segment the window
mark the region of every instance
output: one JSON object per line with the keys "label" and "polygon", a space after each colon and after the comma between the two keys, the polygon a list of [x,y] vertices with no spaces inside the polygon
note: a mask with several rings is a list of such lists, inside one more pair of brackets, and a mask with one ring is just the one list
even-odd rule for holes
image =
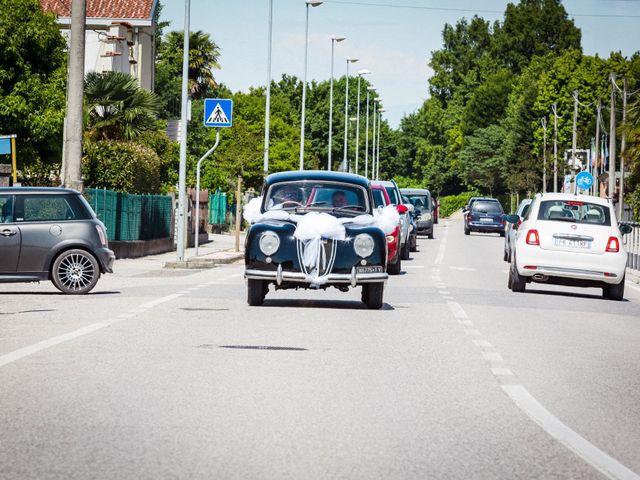
{"label": "window", "polygon": [[267,210],[283,209],[300,211],[313,210],[329,210],[334,213],[336,208],[359,213],[367,212],[369,207],[366,190],[356,185],[331,182],[302,181],[300,182],[290,182],[272,185],[269,190],[265,205]]}
{"label": "window", "polygon": [[374,202],[375,207],[382,207],[386,206],[386,199],[383,194],[382,190],[375,188],[372,191]]}
{"label": "window", "polygon": [[85,220],[93,218],[91,213],[79,195],[32,195],[26,196],[17,195],[14,211],[14,219],[18,222],[35,222],[58,221]]}
{"label": "window", "polygon": [[13,196],[0,196],[0,223],[13,223]]}
{"label": "window", "polygon": [[401,203],[399,200],[396,189],[393,187],[385,187],[386,190],[391,202],[391,204],[395,205],[399,205]]}
{"label": "window", "polygon": [[611,225],[610,209],[607,206],[567,199],[568,200],[554,200],[541,202],[537,220],[545,220],[562,221],[585,224],[590,224],[607,226]]}
{"label": "window", "polygon": [[474,212],[489,213],[503,213],[503,210],[499,202],[495,201],[488,202],[486,201],[477,201],[473,203],[472,209]]}

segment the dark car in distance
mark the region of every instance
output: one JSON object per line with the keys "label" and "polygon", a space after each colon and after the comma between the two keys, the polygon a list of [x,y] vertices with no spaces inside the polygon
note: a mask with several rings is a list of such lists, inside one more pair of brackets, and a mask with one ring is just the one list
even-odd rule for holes
{"label": "dark car in distance", "polygon": [[105,227],[79,192],[62,188],[0,187],[0,283],[51,281],[62,292],[68,294],[85,294],[93,289],[102,273],[111,273],[116,255],[109,249]]}
{"label": "dark car in distance", "polygon": [[504,212],[501,204],[497,199],[489,198],[482,198],[473,201],[464,216],[464,231],[465,235],[469,235],[471,231],[486,233],[499,233],[502,238],[505,234],[505,225]]}
{"label": "dark car in distance", "polygon": [[276,173],[266,178],[261,197],[245,209],[245,218],[252,223],[245,240],[245,277],[247,281],[247,299],[249,305],[261,305],[271,285],[276,289],[323,289],[334,287],[342,291],[362,287],[361,299],[369,309],[382,308],[384,286],[387,279],[387,239],[384,230],[375,224],[375,205],[368,178],[348,173],[304,170]]}
{"label": "dark car in distance", "polygon": [[428,238],[433,239],[433,235],[434,213],[435,209],[430,191],[427,189],[404,188],[400,190],[402,193],[414,207],[414,216],[418,235],[427,235]]}

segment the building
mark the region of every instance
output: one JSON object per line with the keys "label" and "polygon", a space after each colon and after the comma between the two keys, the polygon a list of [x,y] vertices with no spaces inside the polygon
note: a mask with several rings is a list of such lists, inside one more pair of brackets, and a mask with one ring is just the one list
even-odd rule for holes
{"label": "building", "polygon": [[[136,77],[143,88],[152,90],[154,83],[155,37],[155,25],[154,18],[158,0],[86,0],[87,4],[86,33],[85,72],[94,71],[98,72],[115,71],[128,73]],[[71,25],[71,8],[72,0],[40,0],[43,11],[56,13],[64,36],[68,39]]]}

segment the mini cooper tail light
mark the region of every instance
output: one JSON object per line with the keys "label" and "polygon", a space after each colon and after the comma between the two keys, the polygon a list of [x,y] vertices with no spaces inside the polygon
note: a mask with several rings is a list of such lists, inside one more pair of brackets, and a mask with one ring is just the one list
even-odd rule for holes
{"label": "mini cooper tail light", "polygon": [[606,250],[606,252],[617,253],[618,253],[620,249],[619,246],[619,241],[617,237],[611,236],[608,240]]}
{"label": "mini cooper tail light", "polygon": [[103,228],[99,225],[95,225],[97,231],[100,239],[100,241],[103,247],[108,247],[108,242],[107,238],[106,233]]}
{"label": "mini cooper tail light", "polygon": [[275,232],[271,231],[264,231],[260,237],[259,242],[259,247],[263,254],[270,256],[274,254],[278,249],[280,245],[280,240],[278,236]]}
{"label": "mini cooper tail light", "polygon": [[538,231],[534,229],[527,231],[526,242],[529,245],[534,245],[539,246],[540,244]]}
{"label": "mini cooper tail light", "polygon": [[363,234],[356,235],[354,242],[354,250],[356,254],[362,258],[369,257],[373,253],[374,247],[374,241],[372,237],[368,234]]}

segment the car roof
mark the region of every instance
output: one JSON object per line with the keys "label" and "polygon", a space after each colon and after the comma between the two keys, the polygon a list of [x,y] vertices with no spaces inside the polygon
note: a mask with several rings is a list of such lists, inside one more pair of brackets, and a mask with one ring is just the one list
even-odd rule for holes
{"label": "car roof", "polygon": [[406,188],[405,188],[401,188],[400,191],[404,194],[409,194],[426,195],[430,195],[430,191],[427,189]]}
{"label": "car roof", "polygon": [[380,185],[386,187],[392,187],[396,188],[397,186],[394,181],[374,180],[376,181],[371,181],[371,184],[375,184]]}
{"label": "car roof", "polygon": [[36,194],[49,194],[53,195],[58,194],[79,194],[79,192],[75,190],[66,188],[56,187],[0,187],[0,194],[22,195],[38,193]]}
{"label": "car roof", "polygon": [[343,172],[339,172],[315,170],[300,170],[296,171],[290,171],[275,173],[268,176],[265,180],[265,186],[269,186],[275,183],[284,182],[302,181],[306,180],[319,181],[333,181],[357,184],[365,188],[369,187],[369,181],[366,177],[354,174]]}
{"label": "car roof", "polygon": [[568,193],[540,193],[535,196],[542,201],[551,200],[565,200],[580,201],[584,202],[593,203],[604,206],[612,206],[609,200],[605,198],[595,196],[578,194]]}

